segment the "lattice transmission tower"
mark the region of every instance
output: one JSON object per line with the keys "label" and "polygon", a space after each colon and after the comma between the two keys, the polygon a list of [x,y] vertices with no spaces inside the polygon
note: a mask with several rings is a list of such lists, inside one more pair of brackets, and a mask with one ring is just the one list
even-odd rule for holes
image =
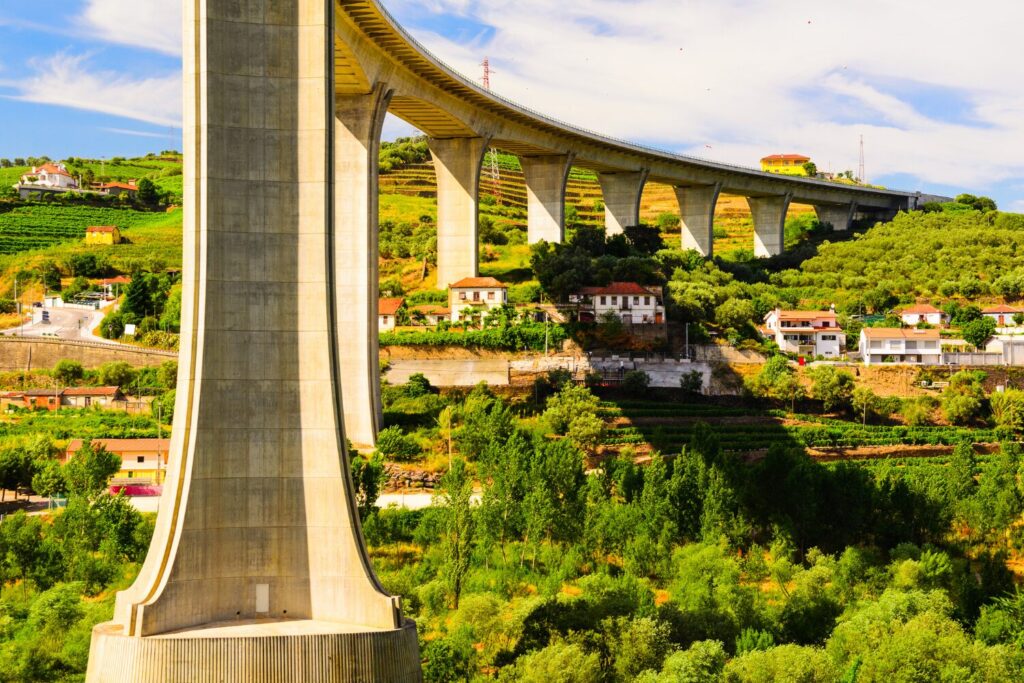
{"label": "lattice transmission tower", "polygon": [[[501,180],[498,153],[497,148],[491,147],[488,153],[488,176],[491,182],[492,192],[496,199],[498,204],[502,204]],[[493,72],[490,66],[489,57],[485,56],[481,65],[483,68],[482,85],[486,90],[491,91],[491,86],[490,77]]]}
{"label": "lattice transmission tower", "polygon": [[864,137],[861,133],[860,138],[859,160],[858,175],[859,182],[863,184],[867,184],[865,169]]}

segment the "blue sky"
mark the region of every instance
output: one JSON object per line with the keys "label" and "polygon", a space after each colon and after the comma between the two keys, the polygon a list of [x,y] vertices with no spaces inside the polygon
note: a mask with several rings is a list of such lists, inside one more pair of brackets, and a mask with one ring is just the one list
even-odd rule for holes
{"label": "blue sky", "polygon": [[[386,7],[430,50],[465,74],[477,79],[483,57],[491,57],[494,90],[531,108],[589,129],[665,149],[753,167],[764,154],[801,151],[827,170],[856,169],[859,137],[865,136],[868,180],[888,186],[950,194],[965,191],[994,196],[1002,208],[1024,212],[1024,62],[990,46],[1017,44],[1016,30],[1024,21],[1024,3],[978,0],[975,11],[1001,17],[981,31],[963,30],[963,5],[952,0],[912,1],[865,0],[844,4],[802,0],[564,0],[383,0]],[[175,0],[50,0],[45,14],[29,2],[0,4],[0,157],[40,155],[111,157],[180,148],[180,8]],[[385,131],[396,136],[407,128],[392,120]]]}

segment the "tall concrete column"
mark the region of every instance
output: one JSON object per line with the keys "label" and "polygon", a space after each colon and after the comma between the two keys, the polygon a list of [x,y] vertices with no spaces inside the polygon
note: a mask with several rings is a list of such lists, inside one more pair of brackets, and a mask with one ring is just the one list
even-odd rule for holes
{"label": "tall concrete column", "polygon": [[446,289],[448,285],[466,277],[475,277],[478,273],[478,213],[479,181],[483,159],[489,143],[488,137],[429,139],[429,145],[434,164],[437,183],[437,257],[438,261],[437,278],[437,289]]}
{"label": "tall concrete column", "polygon": [[415,627],[401,616],[397,599],[387,594],[376,579],[363,540],[349,470],[342,410],[342,373],[337,345],[338,275],[350,265],[336,262],[334,226],[334,0],[206,0],[185,3],[185,133],[182,328],[177,400],[165,482],[150,550],[134,584],[117,595],[113,620],[94,628],[87,677],[89,683],[192,681],[276,683],[416,682],[421,676]]}
{"label": "tall concrete column", "polygon": [[707,186],[687,187],[674,187],[681,214],[682,249],[695,249],[704,256],[709,258],[713,256],[713,226],[715,209],[721,188],[721,183]]}
{"label": "tall concrete column", "polygon": [[543,240],[552,243],[559,243],[564,240],[565,192],[574,154],[534,157],[522,157],[520,161],[524,173],[528,199],[528,243],[533,244]]}
{"label": "tall concrete column", "polygon": [[857,210],[857,202],[852,203],[841,205],[816,205],[814,208],[819,221],[831,225],[833,231],[848,231]]}
{"label": "tall concrete column", "polygon": [[625,227],[638,225],[640,221],[639,215],[641,197],[648,174],[647,169],[635,172],[600,173],[598,177],[601,186],[605,208],[605,227],[607,235],[621,234]]}
{"label": "tall concrete column", "polygon": [[382,418],[378,338],[378,205],[377,174],[380,135],[391,92],[380,84],[368,95],[342,95],[336,98],[334,142],[334,262],[343,265],[335,270],[335,311],[338,360],[343,378],[342,391],[346,437],[358,448],[373,448]]}
{"label": "tall concrete column", "polygon": [[791,198],[791,193],[780,196],[756,197],[748,197],[747,201],[751,211],[754,224],[754,253],[757,258],[768,257],[780,254],[784,251],[784,229],[786,217]]}

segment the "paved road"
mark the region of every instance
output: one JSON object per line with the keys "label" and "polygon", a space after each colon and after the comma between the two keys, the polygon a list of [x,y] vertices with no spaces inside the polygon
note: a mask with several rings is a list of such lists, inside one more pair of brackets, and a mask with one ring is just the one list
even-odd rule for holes
{"label": "paved road", "polygon": [[[48,324],[26,322],[22,327],[6,330],[1,334],[14,336],[53,338],[104,343],[116,343],[93,334],[92,330],[97,326],[105,315],[105,311],[94,311],[65,308],[48,309],[50,320]],[[39,309],[33,309],[34,314]]]}

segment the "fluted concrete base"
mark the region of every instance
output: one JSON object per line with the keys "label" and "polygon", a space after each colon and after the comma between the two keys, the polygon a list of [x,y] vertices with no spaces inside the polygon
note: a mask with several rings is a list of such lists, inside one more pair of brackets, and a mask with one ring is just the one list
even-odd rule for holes
{"label": "fluted concrete base", "polygon": [[407,620],[402,628],[391,631],[377,631],[312,620],[259,620],[216,624],[143,638],[124,636],[119,625],[111,622],[100,624],[94,628],[86,683],[405,683],[422,681],[415,623]]}

